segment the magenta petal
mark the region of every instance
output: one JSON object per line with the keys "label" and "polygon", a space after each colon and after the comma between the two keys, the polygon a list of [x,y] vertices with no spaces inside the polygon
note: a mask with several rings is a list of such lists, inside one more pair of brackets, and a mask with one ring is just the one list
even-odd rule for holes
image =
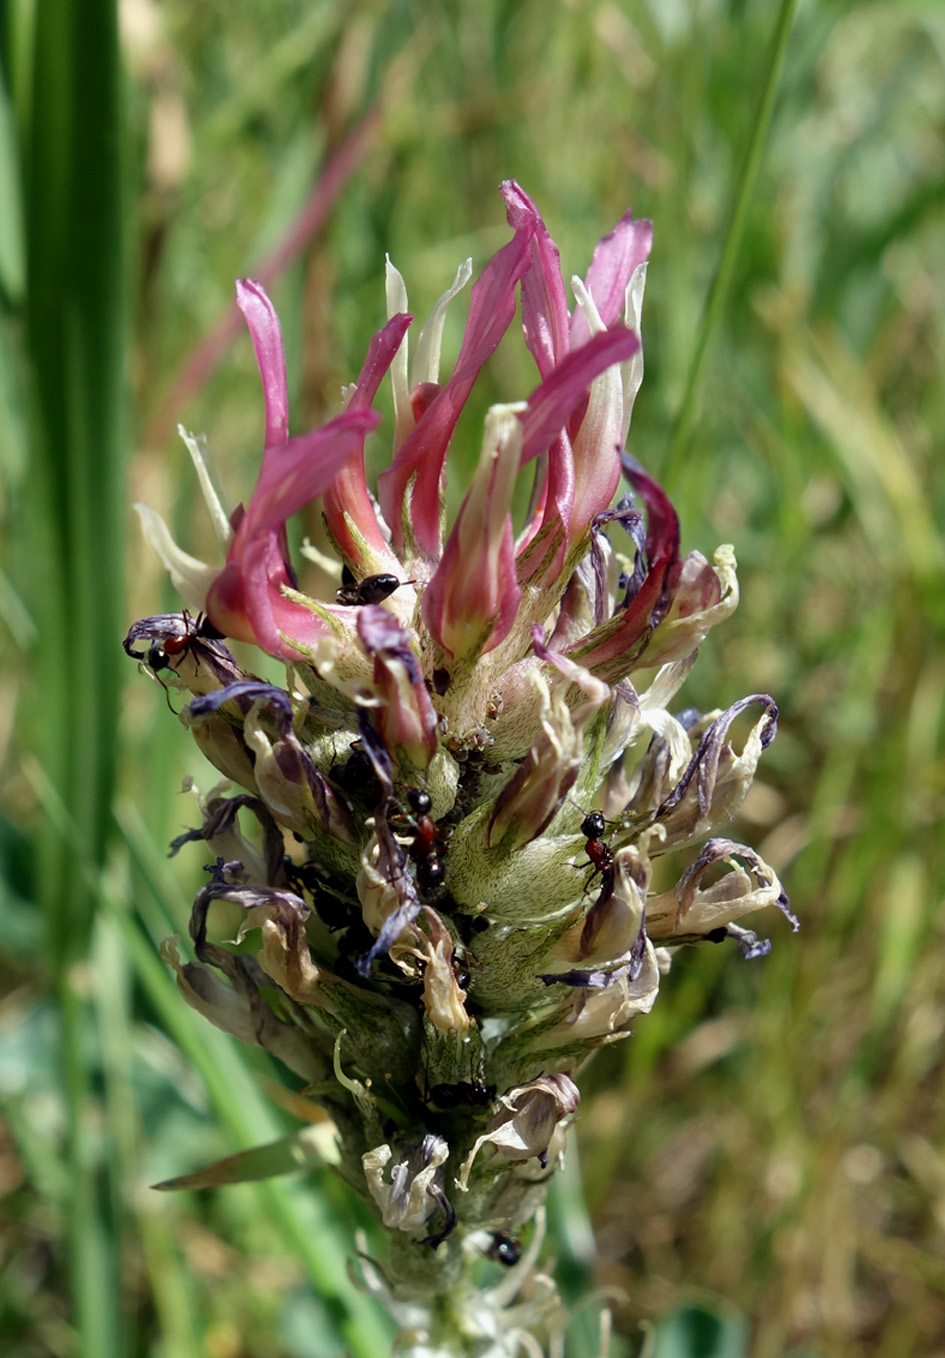
{"label": "magenta petal", "polygon": [[539,660],[552,666],[565,678],[571,681],[578,681],[582,675],[583,667],[576,664],[565,655],[545,643],[544,630],[540,624],[534,624],[531,630],[532,640],[534,653]]}
{"label": "magenta petal", "polygon": [[492,354],[510,324],[515,312],[515,286],[529,267],[529,247],[534,227],[530,221],[524,221],[515,231],[513,238],[494,255],[471,290],[469,314],[463,340],[451,380],[472,383],[488,357]]}
{"label": "magenta petal", "polygon": [[486,440],[477,470],[440,560],[422,596],[422,615],[432,636],[454,656],[471,656],[491,650],[507,635],[515,620],[521,595],[516,576],[513,526],[509,512],[520,463],[519,429],[514,415],[509,410],[500,415],[494,410],[487,421]]}
{"label": "magenta petal", "polygon": [[275,529],[257,536],[246,545],[240,564],[242,573],[246,615],[258,644],[269,654],[279,654],[282,649],[274,614],[274,596],[281,599],[278,588],[285,578],[285,571]]}
{"label": "magenta petal", "polygon": [[584,399],[593,380],[610,366],[630,358],[639,348],[639,338],[621,325],[592,337],[588,343],[566,357],[549,377],[530,393],[525,412],[520,416],[523,426],[522,465],[547,450],[554,439],[561,431],[575,407]]}
{"label": "magenta petal", "polygon": [[560,255],[535,205],[515,181],[507,181],[501,186],[509,225],[516,229],[525,222],[531,223],[534,231],[530,247],[532,266],[521,280],[523,325],[527,347],[535,359],[542,378],[546,378],[570,351],[570,318],[560,264]]}
{"label": "magenta petal", "polygon": [[383,328],[372,337],[367,356],[357,379],[355,392],[348,404],[347,409],[365,408],[372,405],[381,381],[386,374],[402,343],[413,317],[406,313],[398,313],[390,318]]}
{"label": "magenta petal", "polygon": [[459,539],[462,514],[446,544],[442,558],[422,597],[423,618],[432,636],[453,655],[461,654],[465,643],[486,653],[502,642],[514,623],[522,595],[517,581],[512,520],[507,517],[500,539],[491,549],[484,529],[478,552]]}
{"label": "magenta petal", "polygon": [[273,528],[255,537],[230,558],[209,589],[206,601],[206,611],[213,625],[230,638],[261,646],[272,654],[295,657],[295,653],[287,653],[279,637],[275,616],[276,606],[287,603],[281,596],[280,586],[289,582],[282,554],[279,529]]}
{"label": "magenta petal", "polygon": [[[529,244],[534,226],[528,219],[517,228],[513,239],[495,254],[472,289],[469,315],[460,352],[452,376],[421,416],[414,429],[401,446],[391,467],[378,478],[378,495],[397,548],[403,545],[405,514],[417,544],[434,561],[440,554],[440,495],[443,466],[454,427],[484,363],[494,351],[515,314],[515,285],[529,267]],[[411,478],[416,477],[409,505],[404,505]]]}
{"label": "magenta petal", "polygon": [[[548,470],[548,500],[545,504],[553,504],[563,526],[567,527],[571,519],[575,494],[575,468],[573,447],[567,433],[562,432],[554,441],[549,451]],[[547,522],[548,516],[547,507],[543,522]]]}
{"label": "magenta petal", "polygon": [[328,625],[312,609],[284,597],[281,587],[290,583],[286,577],[276,530],[274,530],[259,537],[248,545],[242,564],[245,592],[246,613],[256,641],[267,653],[289,660],[297,659],[305,654],[283,639],[283,634],[304,647],[312,647],[322,638],[330,633]]}
{"label": "magenta petal", "polygon": [[[632,213],[628,212],[609,235],[603,238],[596,248],[585,282],[605,326],[609,327],[623,317],[626,288],[635,269],[649,257],[652,241],[652,224],[646,220],[633,221]],[[582,311],[578,308],[571,323],[570,343],[572,350],[586,343],[589,333],[587,321]]]}
{"label": "magenta petal", "polygon": [[283,560],[279,529],[270,529],[248,543],[240,559],[229,560],[208,591],[206,609],[211,622],[222,632],[234,639],[258,645],[270,654],[294,661],[304,654],[283,640],[280,633],[284,633],[304,646],[312,646],[330,631],[323,620],[311,610],[284,597],[281,588],[290,584]]}
{"label": "magenta petal", "polygon": [[534,510],[531,518],[519,535],[515,545],[518,562],[518,576],[520,580],[529,580],[534,563],[528,559],[528,549],[544,525],[557,514],[563,526],[569,524],[574,497],[574,462],[572,446],[567,432],[561,432],[549,448],[541,486],[534,498]]}
{"label": "magenta petal", "polygon": [[[364,437],[352,451],[323,496],[323,507],[328,528],[343,555],[356,573],[374,573],[384,559],[394,560],[377,518],[364,473]],[[391,318],[372,338],[366,359],[357,380],[356,390],[348,404],[349,412],[369,407],[402,342],[412,317],[404,312]],[[365,542],[374,554],[371,558],[364,557]]]}
{"label": "magenta petal", "polygon": [[370,410],[353,410],[343,413],[322,427],[293,439],[279,448],[266,450],[258,483],[237,534],[237,540],[245,542],[267,529],[281,524],[309,502],[326,491],[344,463],[363,442],[365,436],[380,422],[380,414]]}
{"label": "magenta petal", "polygon": [[244,641],[254,641],[272,654],[293,658],[298,654],[280,640],[280,630],[305,643],[324,634],[325,626],[310,610],[284,599],[282,588],[293,584],[287,567],[284,544],[286,519],[324,491],[351,453],[362,444],[366,433],[378,423],[380,416],[369,410],[347,411],[319,429],[264,452],[262,470],[250,504],[240,520],[225,565],[208,592],[207,611],[215,626],[225,635]]}
{"label": "magenta petal", "polygon": [[[639,347],[639,338],[621,326],[615,326],[612,330],[596,335],[585,345],[567,356],[547,379],[530,393],[525,412],[520,416],[523,426],[522,465],[548,450],[549,462],[541,521],[532,524],[520,542],[518,570],[520,580],[530,579],[541,564],[542,574],[556,573],[572,527],[575,498],[580,489],[583,503],[588,497],[589,477],[606,484],[608,500],[617,474],[616,447],[600,448],[599,453],[599,475],[594,476],[595,468],[586,467],[579,486],[576,477],[572,445],[565,428],[574,411],[586,403],[588,391],[594,379],[611,366],[632,356]],[[539,551],[529,548],[541,529],[557,521],[560,525],[560,542],[551,559],[547,558],[547,544]],[[581,532],[585,524],[576,525]]]}
{"label": "magenta petal", "polygon": [[367,605],[359,610],[357,622],[358,633],[366,652],[373,660],[373,681],[381,702],[372,715],[373,726],[382,736],[388,750],[402,752],[418,769],[427,767],[437,748],[437,719],[418,659],[411,645],[410,635],[393,616],[380,606]]}
{"label": "magenta petal", "polygon": [[491,637],[483,650],[487,652],[495,647],[504,639],[515,623],[521,597],[521,591],[518,585],[517,578],[512,520],[509,515],[496,564],[497,591],[500,602]]}
{"label": "magenta petal", "polygon": [[282,333],[274,307],[261,285],[250,279],[242,279],[236,283],[237,303],[245,318],[249,329],[262,381],[265,403],[265,448],[275,447],[286,442],[289,428],[287,382]]}

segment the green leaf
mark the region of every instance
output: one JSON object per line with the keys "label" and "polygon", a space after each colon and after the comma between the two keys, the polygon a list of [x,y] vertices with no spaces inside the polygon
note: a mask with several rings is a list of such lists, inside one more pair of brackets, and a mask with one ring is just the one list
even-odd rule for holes
{"label": "green leaf", "polygon": [[20,190],[20,171],[15,133],[14,113],[1,66],[0,69],[0,290],[10,304],[17,306],[22,300],[25,281],[25,259],[22,204]]}
{"label": "green leaf", "polygon": [[303,1128],[275,1141],[224,1157],[199,1170],[157,1183],[152,1188],[163,1191],[206,1188],[266,1179],[326,1164],[337,1157],[333,1155],[333,1129],[327,1122]]}

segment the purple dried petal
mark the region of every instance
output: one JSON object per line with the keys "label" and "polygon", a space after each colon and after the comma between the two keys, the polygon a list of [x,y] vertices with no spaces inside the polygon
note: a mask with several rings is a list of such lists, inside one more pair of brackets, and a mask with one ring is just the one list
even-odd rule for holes
{"label": "purple dried petal", "polygon": [[243,807],[251,811],[259,822],[263,832],[267,875],[271,881],[278,880],[282,873],[285,854],[285,846],[282,833],[264,802],[258,798],[245,793],[229,798],[216,798],[209,802],[204,823],[200,828],[189,830],[178,836],[171,843],[168,856],[174,857],[187,842],[210,841],[233,828],[239,810]]}
{"label": "purple dried petal", "polygon": [[706,815],[711,804],[719,763],[729,728],[736,717],[749,706],[757,703],[762,705],[768,713],[768,721],[760,737],[762,750],[769,746],[777,734],[778,707],[770,696],[763,694],[754,694],[736,702],[712,723],[703,736],[697,749],[680,780],[658,809],[657,819],[661,819],[680,802],[693,778],[697,777],[698,801],[701,815]]}

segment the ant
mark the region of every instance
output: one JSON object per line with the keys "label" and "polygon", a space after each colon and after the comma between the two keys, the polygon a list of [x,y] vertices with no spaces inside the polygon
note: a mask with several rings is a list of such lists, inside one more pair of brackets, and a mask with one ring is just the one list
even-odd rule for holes
{"label": "ant", "polygon": [[[222,641],[223,635],[202,612],[195,619],[186,609],[181,614],[158,615],[142,619],[134,624],[122,643],[126,654],[149,667],[168,694],[167,686],[160,677],[161,670],[178,670],[175,660],[181,660],[189,654],[196,665],[204,664],[224,684],[242,677],[234,658]],[[145,649],[139,649],[140,643],[145,643]]]}
{"label": "ant", "polygon": [[388,573],[375,574],[358,581],[348,567],[344,564],[342,572],[342,586],[335,591],[338,604],[351,607],[378,604],[388,597],[403,584],[414,584],[414,580],[401,581],[395,575]]}
{"label": "ant", "polygon": [[432,805],[430,795],[421,788],[411,787],[406,789],[406,799],[413,814],[407,818],[409,831],[414,835],[408,850],[416,865],[417,881],[422,890],[429,891],[439,886],[445,878],[445,868],[438,853],[436,824],[429,813]]}
{"label": "ant", "polygon": [[[134,624],[123,642],[123,649],[132,658],[145,663],[155,672],[170,667],[171,657],[183,654],[199,640],[218,641],[222,639],[222,635],[202,612],[194,619],[185,609],[181,614],[159,615],[144,619]],[[139,642],[148,642],[146,650],[136,649]]]}
{"label": "ant", "polygon": [[445,1110],[460,1107],[488,1107],[496,1097],[496,1085],[487,1086],[479,1082],[460,1081],[453,1084],[438,1084],[429,1089],[428,1102],[437,1108]]}
{"label": "ant", "polygon": [[162,638],[151,644],[146,654],[146,663],[155,672],[172,667],[172,657],[184,655],[191,648],[196,640],[222,640],[224,634],[214,627],[209,618],[200,612],[194,620],[185,609],[181,616],[185,631]]}
{"label": "ant", "polygon": [[342,764],[333,762],[328,774],[335,785],[347,794],[358,798],[370,805],[376,804],[381,794],[381,789],[370,757],[361,746],[359,741],[354,741],[350,747],[346,758]]}
{"label": "ant", "polygon": [[522,1246],[518,1238],[505,1231],[498,1231],[493,1233],[491,1244],[486,1251],[487,1257],[509,1268],[517,1264],[521,1258],[522,1252]]}
{"label": "ant", "polygon": [[580,831],[586,836],[585,851],[594,870],[588,879],[587,886],[599,872],[605,883],[612,879],[615,859],[612,849],[601,838],[607,823],[601,811],[591,811],[581,822]]}

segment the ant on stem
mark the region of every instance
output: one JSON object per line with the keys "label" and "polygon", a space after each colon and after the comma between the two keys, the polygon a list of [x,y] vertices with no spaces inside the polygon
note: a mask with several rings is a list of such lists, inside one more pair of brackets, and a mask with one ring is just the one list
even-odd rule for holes
{"label": "ant on stem", "polygon": [[430,814],[432,803],[429,794],[422,788],[410,787],[404,792],[411,812],[402,816],[405,828],[412,836],[408,851],[416,866],[417,883],[423,891],[429,891],[441,885],[445,876],[445,867],[440,856],[436,824]]}

